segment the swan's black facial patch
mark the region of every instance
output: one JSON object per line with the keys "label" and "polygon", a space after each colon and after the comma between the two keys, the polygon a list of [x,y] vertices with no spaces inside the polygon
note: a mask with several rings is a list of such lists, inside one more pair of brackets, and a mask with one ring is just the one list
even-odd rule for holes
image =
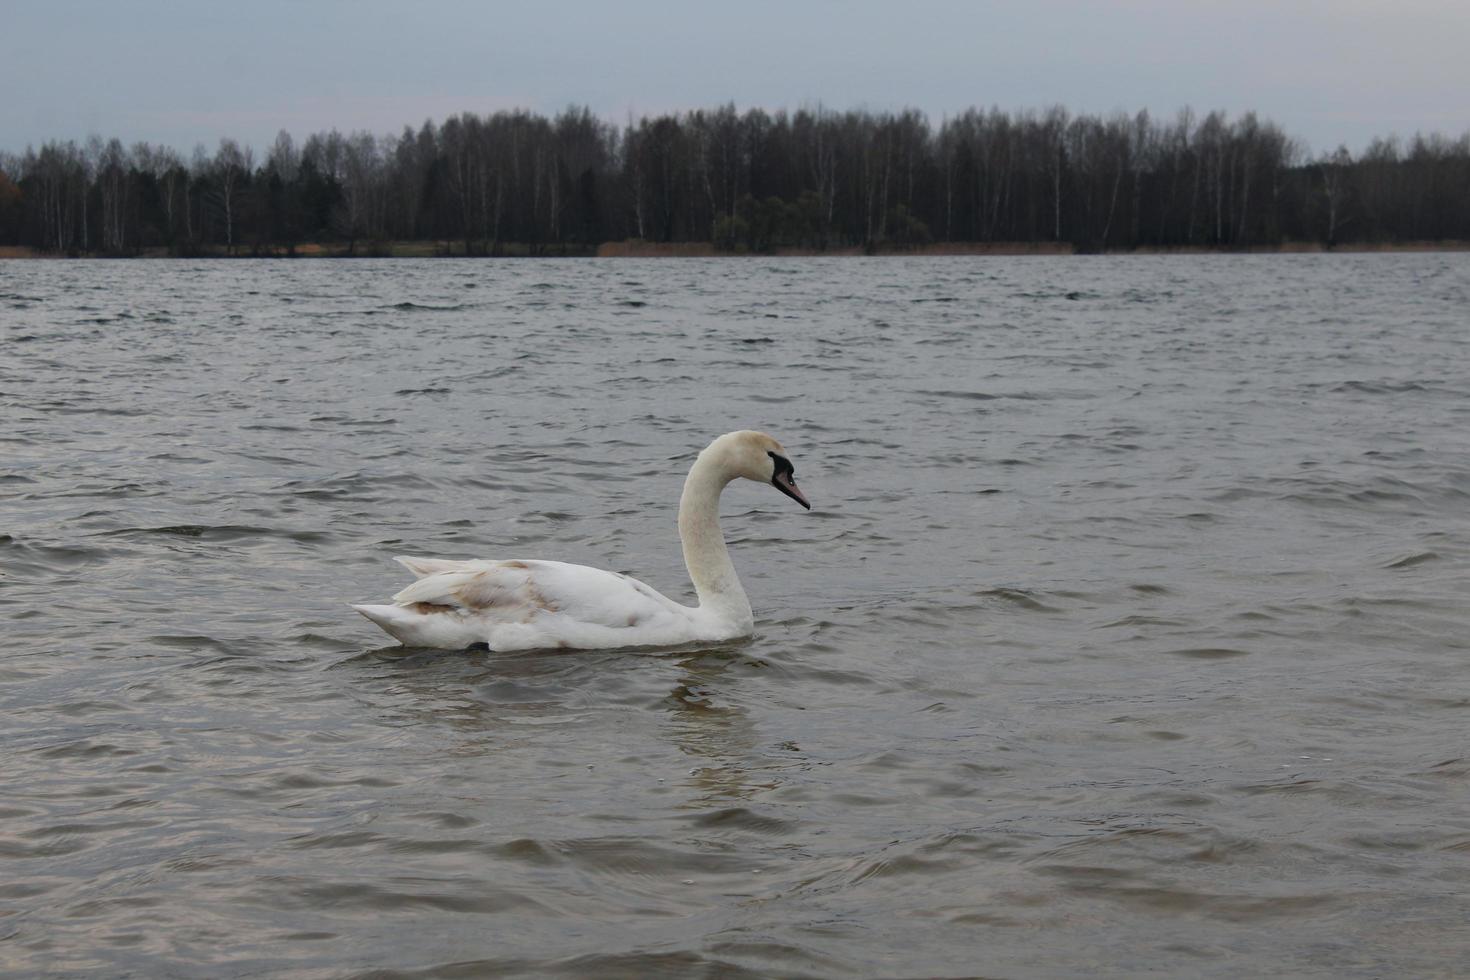
{"label": "swan's black facial patch", "polygon": [[794,468],[790,460],[783,456],[772,451],[768,451],[768,455],[772,458],[775,467],[773,478],[785,474],[794,480]]}

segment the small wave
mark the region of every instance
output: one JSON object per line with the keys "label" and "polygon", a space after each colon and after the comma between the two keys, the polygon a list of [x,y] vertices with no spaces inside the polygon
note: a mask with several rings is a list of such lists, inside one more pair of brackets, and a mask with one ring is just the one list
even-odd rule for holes
{"label": "small wave", "polygon": [[0,553],[7,553],[7,563],[12,563],[9,568],[13,573],[23,564],[33,564],[44,570],[53,571],[72,568],[105,558],[106,552],[95,548],[69,545],[50,545],[25,541],[8,534],[0,534]]}
{"label": "small wave", "polygon": [[1385,563],[1382,567],[1389,569],[1404,569],[1441,560],[1441,556],[1437,553],[1432,551],[1424,551],[1403,556]]}
{"label": "small wave", "polygon": [[948,390],[919,390],[915,393],[935,397],[983,401],[998,400],[1004,396],[978,391]]}
{"label": "small wave", "polygon": [[1382,381],[1378,382],[1354,380],[1349,380],[1332,386],[1330,390],[1336,392],[1350,392],[1379,395],[1384,394],[1399,394],[1428,391],[1437,386],[1414,381],[1392,382]]}
{"label": "small wave", "polygon": [[1004,587],[999,587],[975,592],[976,597],[998,599],[1031,612],[1059,613],[1064,611],[1060,607],[1046,604],[1036,597],[1034,593],[1028,590]]}
{"label": "small wave", "polygon": [[1424,501],[1422,488],[1401,480],[1379,479],[1370,487],[1342,480],[1298,480],[1286,481],[1289,485],[1300,486],[1300,490],[1282,494],[1281,499],[1314,506],[1349,507],[1374,507],[1380,505],[1421,505]]}
{"label": "small wave", "polygon": [[223,525],[180,524],[148,527],[131,527],[99,532],[104,536],[115,537],[160,536],[201,539],[211,541],[235,541],[259,538],[283,538],[303,542],[317,542],[329,540],[331,536],[328,532],[271,528],[260,526],[227,524]]}
{"label": "small wave", "polygon": [[444,312],[457,311],[465,308],[463,304],[449,304],[445,305],[422,303],[406,301],[387,306],[382,308],[407,312],[413,311]]}
{"label": "small wave", "polygon": [[377,419],[354,419],[342,416],[316,416],[309,420],[315,423],[336,423],[348,426],[362,426],[395,425],[398,420],[392,417]]}
{"label": "small wave", "polygon": [[1104,629],[1127,627],[1159,626],[1166,627],[1187,627],[1191,625],[1188,621],[1184,620],[1137,614],[1132,614],[1102,624],[1097,628]]}
{"label": "small wave", "polygon": [[745,807],[731,807],[700,814],[692,819],[692,823],[701,828],[712,828],[748,830],[768,834],[791,834],[798,825],[797,821],[778,818],[759,814]]}
{"label": "small wave", "polygon": [[1095,397],[1093,394],[1080,392],[1009,392],[995,393],[956,389],[914,389],[915,394],[946,398],[987,401],[1001,399],[1031,401],[1043,401],[1055,399],[1085,399]]}

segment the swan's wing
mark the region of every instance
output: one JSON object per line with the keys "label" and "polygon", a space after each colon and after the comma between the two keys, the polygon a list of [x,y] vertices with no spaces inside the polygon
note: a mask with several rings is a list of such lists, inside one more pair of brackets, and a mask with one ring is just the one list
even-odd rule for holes
{"label": "swan's wing", "polygon": [[481,560],[471,560],[467,561],[403,556],[396,556],[395,560],[410,570],[418,579],[441,572],[452,571],[468,571],[478,569],[495,563]]}
{"label": "swan's wing", "polygon": [[432,571],[427,563],[437,560],[416,560],[426,574],[392,598],[401,606],[426,605],[420,608],[446,607],[504,623],[527,623],[546,615],[561,614],[578,623],[613,628],[637,627],[672,614],[686,614],[689,610],[636,579],[609,571],[560,562],[524,560],[457,562],[442,562],[444,570]]}

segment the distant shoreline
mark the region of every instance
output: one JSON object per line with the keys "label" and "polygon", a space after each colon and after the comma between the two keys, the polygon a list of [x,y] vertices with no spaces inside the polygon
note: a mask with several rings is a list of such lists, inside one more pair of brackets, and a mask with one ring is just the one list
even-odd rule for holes
{"label": "distant shoreline", "polygon": [[[783,247],[764,252],[718,250],[709,242],[660,243],[637,241],[607,242],[597,246],[536,247],[509,243],[492,255],[474,254],[469,258],[740,258],[1027,256],[1105,255],[1180,255],[1470,252],[1470,240],[1445,240],[1386,243],[1347,243],[1330,248],[1319,242],[1285,242],[1278,245],[1229,248],[1198,246],[1145,247],[1084,252],[1067,243],[998,242],[994,243],[946,242],[919,246],[866,249],[856,245],[826,249]],[[0,246],[0,260],[89,258],[188,259],[269,258],[280,259],[350,258],[467,258],[461,242],[408,241],[385,243],[350,250],[346,243],[303,243],[290,250],[278,247],[257,250],[239,249],[233,255],[222,249],[212,249],[195,254],[176,256],[159,247],[125,255],[82,254],[66,256],[39,251],[26,246]]]}
{"label": "distant shoreline", "polygon": [[901,257],[990,256],[1126,255],[1284,254],[1454,252],[1470,251],[1470,241],[1448,240],[1440,241],[1385,243],[1354,243],[1339,245],[1331,249],[1318,242],[1289,242],[1278,245],[1235,248],[1196,246],[1143,247],[1128,249],[1108,249],[1092,252],[1078,249],[1070,244],[1013,242],[983,243],[952,242],[902,248],[880,248],[870,251],[857,246],[821,250],[806,248],[778,248],[769,252],[732,252],[715,250],[709,243],[668,243],[622,242],[605,243],[597,249],[597,257],[661,258],[666,257]]}

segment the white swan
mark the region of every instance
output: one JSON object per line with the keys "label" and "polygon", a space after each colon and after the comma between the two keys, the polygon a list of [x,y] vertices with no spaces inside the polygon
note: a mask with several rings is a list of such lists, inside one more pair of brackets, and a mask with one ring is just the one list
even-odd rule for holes
{"label": "white swan", "polygon": [[406,646],[459,649],[483,642],[496,652],[554,648],[595,649],[726,641],[751,634],[754,616],[729,556],[718,521],[718,504],[723,487],[738,477],[772,485],[810,510],[810,505],[795,483],[793,468],[780,443],[762,432],[742,431],[721,435],[699,454],[686,479],[679,506],[678,527],[686,565],[698,597],[698,606],[685,606],[626,575],[580,565],[538,560],[452,560],[397,557],[419,579],[393,597],[393,604],[352,606]]}

